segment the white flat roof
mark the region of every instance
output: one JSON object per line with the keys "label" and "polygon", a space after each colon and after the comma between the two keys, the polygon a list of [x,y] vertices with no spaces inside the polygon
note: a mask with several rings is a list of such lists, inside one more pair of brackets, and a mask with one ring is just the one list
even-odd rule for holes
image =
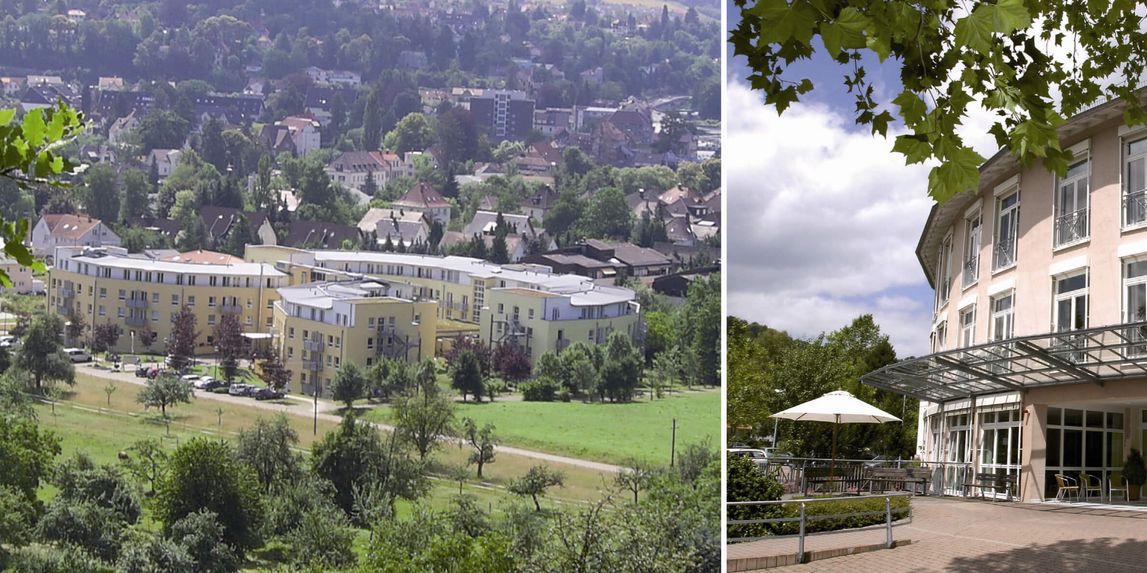
{"label": "white flat roof", "polygon": [[273,265],[258,263],[212,264],[186,263],[174,261],[159,261],[146,258],[126,257],[111,255],[96,256],[86,255],[80,255],[67,259],[102,267],[196,275],[261,276],[268,278],[286,277],[287,275],[275,269]]}

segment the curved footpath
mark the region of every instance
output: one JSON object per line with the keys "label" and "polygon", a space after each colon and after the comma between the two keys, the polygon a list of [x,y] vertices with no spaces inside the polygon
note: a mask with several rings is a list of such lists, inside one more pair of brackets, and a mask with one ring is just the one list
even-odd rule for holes
{"label": "curved footpath", "polygon": [[[195,397],[225,402],[309,418],[314,418],[313,401],[304,397],[290,394],[286,397],[295,403],[290,405],[259,401],[248,398],[208,392],[196,392]],[[553,463],[563,464],[601,472],[618,473],[621,468],[615,465],[508,446],[496,445],[496,451],[500,453],[525,457]],[[98,378],[144,386],[144,381],[128,371],[117,372],[91,367],[92,363],[88,363],[77,371]],[[328,402],[319,402],[319,418],[337,423],[342,421],[342,417],[332,413],[338,406]],[[394,427],[386,424],[367,422],[380,430],[394,431]],[[456,437],[440,436],[441,440],[456,443],[460,442]]]}

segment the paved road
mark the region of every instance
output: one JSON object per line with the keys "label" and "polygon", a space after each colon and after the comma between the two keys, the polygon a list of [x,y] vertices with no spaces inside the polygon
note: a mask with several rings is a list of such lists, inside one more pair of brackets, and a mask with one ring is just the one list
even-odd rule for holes
{"label": "paved road", "polygon": [[837,572],[860,573],[883,573],[948,571],[974,573],[986,571],[1114,573],[1147,571],[1147,510],[1123,511],[1058,504],[995,503],[948,498],[918,497],[913,500],[914,516],[911,522],[894,528],[896,539],[909,539],[913,542],[906,546],[780,568],[801,573]]}
{"label": "paved road", "polygon": [[[295,395],[288,395],[289,403],[265,402],[247,398],[207,392],[195,392],[196,398],[214,400],[310,418],[314,418],[314,402],[310,399]],[[498,445],[495,450],[500,453],[531,458],[551,463],[562,464],[603,472],[616,473],[622,468],[615,465],[507,446]],[[133,372],[113,372],[100,368],[92,367],[93,362],[79,367],[78,372],[100,378],[144,386],[144,379],[136,377]],[[339,405],[324,401],[319,401],[319,419],[340,423],[342,417],[331,412],[338,409]],[[370,423],[376,428],[387,431],[394,431],[394,426],[378,423]],[[442,436],[442,440],[457,443],[456,439]]]}

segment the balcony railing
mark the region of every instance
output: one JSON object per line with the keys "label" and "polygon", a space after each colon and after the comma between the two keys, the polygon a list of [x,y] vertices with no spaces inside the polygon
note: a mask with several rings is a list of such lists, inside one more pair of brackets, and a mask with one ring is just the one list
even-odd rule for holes
{"label": "balcony railing", "polygon": [[1067,245],[1087,239],[1089,235],[1088,230],[1088,209],[1084,208],[1058,216],[1055,220],[1055,243],[1056,247]]}
{"label": "balcony railing", "polygon": [[1126,329],[1124,333],[1131,345],[1127,347],[1127,355],[1132,356],[1141,357],[1147,355],[1147,327],[1131,327]]}
{"label": "balcony railing", "polygon": [[318,371],[322,369],[322,362],[317,360],[308,360],[303,362],[303,369],[307,371]]}
{"label": "balcony railing", "polygon": [[59,287],[58,292],[59,296],[63,298],[74,298],[75,293],[73,288],[65,287]]}
{"label": "balcony railing", "polygon": [[998,269],[1010,266],[1014,264],[1016,259],[1016,255],[1014,238],[1002,238],[995,246],[993,250],[994,259],[993,262],[993,268]]}
{"label": "balcony railing", "polygon": [[316,340],[310,339],[303,341],[303,347],[305,351],[312,352],[321,352],[323,348],[323,342],[320,340]]}
{"label": "balcony railing", "polygon": [[125,318],[125,323],[129,326],[141,327],[146,325],[147,321],[146,316],[136,316],[130,315]]}
{"label": "balcony railing", "polygon": [[241,313],[242,309],[241,305],[235,304],[222,304],[220,308],[222,313],[227,314],[237,314]]}
{"label": "balcony railing", "polygon": [[1133,226],[1147,222],[1147,189],[1138,191],[1126,193],[1123,197],[1123,206],[1124,226]]}
{"label": "balcony railing", "polygon": [[148,300],[144,298],[139,299],[128,299],[125,301],[128,308],[148,308]]}
{"label": "balcony railing", "polygon": [[965,261],[963,269],[963,287],[965,288],[973,284],[978,281],[979,256],[976,255]]}

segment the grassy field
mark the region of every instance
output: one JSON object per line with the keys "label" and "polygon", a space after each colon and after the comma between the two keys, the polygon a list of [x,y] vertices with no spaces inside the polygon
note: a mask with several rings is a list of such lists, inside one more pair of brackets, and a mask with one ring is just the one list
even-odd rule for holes
{"label": "grassy field", "polygon": [[[668,466],[672,436],[672,420],[677,419],[677,447],[709,438],[717,441],[720,428],[720,392],[715,390],[682,393],[651,401],[646,397],[633,403],[623,404],[570,402],[529,402],[505,400],[488,403],[458,403],[457,418],[469,417],[481,424],[490,423],[495,424],[498,441],[504,444],[623,465],[631,459]],[[390,411],[384,406],[367,413],[366,418],[384,422],[389,421]]]}
{"label": "grassy field", "polygon": [[[154,412],[147,412],[134,400],[141,387],[120,382],[110,401],[103,390],[107,381],[79,373],[76,385],[55,408],[55,415],[47,404],[36,406],[41,424],[57,433],[62,439],[62,460],[77,451],[85,451],[100,463],[114,462],[119,451],[126,449],[136,441],[147,438],[156,438],[173,447],[196,436],[208,436],[230,439],[260,416],[269,417],[277,414],[244,404],[233,404],[200,398],[168,410],[172,417],[170,433]],[[483,483],[477,485],[472,471],[467,488],[484,499],[502,499],[509,495],[502,489],[510,480],[521,476],[532,466],[543,462],[521,456],[498,454],[495,461],[485,467]],[[566,465],[557,465],[566,474],[566,486],[553,492],[553,498],[574,503],[597,499],[612,478],[592,470]],[[465,464],[469,451],[445,444],[434,458],[434,467],[439,468]],[[287,418],[300,437],[300,450],[307,452],[316,438],[312,430],[312,418],[292,415]],[[431,505],[448,502],[450,491],[457,492],[457,483],[442,479],[433,490],[444,498],[427,500]],[[318,425],[319,437],[332,429],[336,423],[320,419]]]}

